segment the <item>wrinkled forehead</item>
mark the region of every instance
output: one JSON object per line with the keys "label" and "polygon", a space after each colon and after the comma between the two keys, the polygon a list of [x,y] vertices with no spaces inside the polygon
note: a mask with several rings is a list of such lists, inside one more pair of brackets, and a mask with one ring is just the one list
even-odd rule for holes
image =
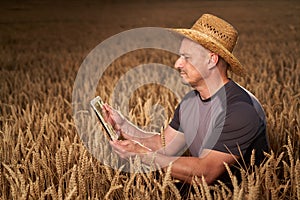
{"label": "wrinkled forehead", "polygon": [[210,51],[209,50],[205,48],[201,45],[195,42],[190,39],[186,38],[183,38],[181,42],[181,44],[179,52],[180,54],[185,53],[190,53],[188,54],[195,53],[210,53]]}

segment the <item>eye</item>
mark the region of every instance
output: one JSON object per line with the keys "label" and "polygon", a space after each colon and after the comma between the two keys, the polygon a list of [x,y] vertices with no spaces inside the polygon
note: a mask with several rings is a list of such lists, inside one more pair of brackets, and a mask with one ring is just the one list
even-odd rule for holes
{"label": "eye", "polygon": [[190,56],[183,54],[182,54],[179,56],[186,60],[189,60],[190,58]]}

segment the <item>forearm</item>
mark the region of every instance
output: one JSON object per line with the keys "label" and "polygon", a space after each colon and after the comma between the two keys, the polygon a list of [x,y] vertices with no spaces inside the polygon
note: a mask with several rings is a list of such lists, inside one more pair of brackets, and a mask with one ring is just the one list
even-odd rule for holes
{"label": "forearm", "polygon": [[172,157],[161,154],[158,154],[154,152],[152,153],[144,154],[142,157],[142,161],[147,164],[152,165],[154,162],[156,167],[157,165],[165,170],[166,170],[170,163],[172,163],[171,174],[171,176],[180,180],[184,182],[191,183],[193,179],[194,176],[197,176],[201,178],[203,176],[208,184],[212,183],[218,176],[220,174],[216,172],[214,172],[214,169],[209,169],[207,165],[200,159],[202,158],[192,157]]}
{"label": "forearm", "polygon": [[171,174],[171,176],[185,182],[191,183],[194,171],[190,165],[188,164],[190,161],[191,157],[187,158],[183,157],[172,157],[161,154],[153,153],[148,153],[147,155],[143,155],[142,157],[142,161],[147,164],[151,165],[155,164],[154,167],[159,167],[165,170],[167,169],[170,164],[171,163],[172,163]]}
{"label": "forearm", "polygon": [[[182,153],[187,149],[184,136],[181,132],[176,131],[169,126],[164,130],[164,132],[160,134],[158,133],[148,133],[147,137],[141,138],[137,138],[137,140],[145,146],[151,149],[157,153],[162,155],[171,156],[178,155]],[[165,135],[162,139],[161,134]]]}
{"label": "forearm", "polygon": [[200,177],[200,180],[203,175],[207,182],[210,178],[206,168],[203,164],[199,163],[199,158],[191,157],[180,157],[172,163],[172,169],[171,173],[172,177],[176,178],[184,182],[191,183],[192,183],[193,177],[196,176]]}

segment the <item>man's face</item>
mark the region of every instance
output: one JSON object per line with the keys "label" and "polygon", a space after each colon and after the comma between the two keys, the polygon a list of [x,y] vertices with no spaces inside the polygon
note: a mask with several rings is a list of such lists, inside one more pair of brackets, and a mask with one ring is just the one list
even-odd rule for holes
{"label": "man's face", "polygon": [[200,45],[188,39],[183,39],[179,52],[180,53],[180,57],[178,59],[175,64],[175,68],[179,70],[182,80],[184,84],[188,84],[194,87],[198,86],[209,74],[208,63],[209,63],[210,53],[209,51]]}

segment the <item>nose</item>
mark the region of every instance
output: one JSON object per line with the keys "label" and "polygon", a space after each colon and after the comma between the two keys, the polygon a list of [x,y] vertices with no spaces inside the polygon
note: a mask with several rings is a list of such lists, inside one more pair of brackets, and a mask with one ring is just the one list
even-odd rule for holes
{"label": "nose", "polygon": [[180,56],[175,63],[175,68],[178,69],[182,68],[184,65],[186,61],[184,57],[185,56]]}

